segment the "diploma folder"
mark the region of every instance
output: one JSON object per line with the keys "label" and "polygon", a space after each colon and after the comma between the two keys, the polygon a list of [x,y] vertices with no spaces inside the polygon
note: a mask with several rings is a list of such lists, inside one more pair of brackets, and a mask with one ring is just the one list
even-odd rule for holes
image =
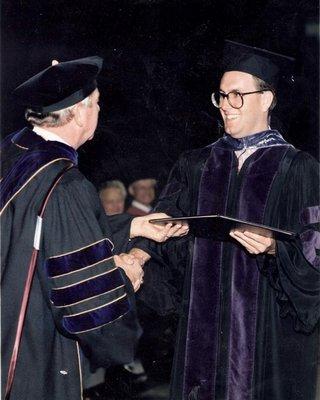
{"label": "diploma folder", "polygon": [[296,233],[268,226],[221,215],[198,215],[200,216],[178,217],[174,217],[155,219],[151,219],[149,222],[157,224],[165,224],[171,222],[175,224],[186,222],[189,224],[190,232],[199,237],[211,238],[219,240],[230,240],[231,238],[229,232],[234,229],[242,231],[249,231],[263,236],[286,241],[296,237]]}

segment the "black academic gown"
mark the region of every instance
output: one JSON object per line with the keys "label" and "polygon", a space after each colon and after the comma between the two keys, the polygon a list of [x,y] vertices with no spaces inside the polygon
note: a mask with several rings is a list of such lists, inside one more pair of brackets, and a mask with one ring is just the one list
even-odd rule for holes
{"label": "black academic gown", "polygon": [[[81,366],[82,353],[86,356],[94,366],[108,366],[132,361],[140,329],[137,323],[132,287],[122,272],[115,266],[112,254],[125,249],[128,242],[131,217],[106,218],[94,188],[76,168],[71,168],[63,177],[51,196],[44,216],[42,237],[36,271],[33,280],[11,396],[11,400],[74,400],[82,398]],[[8,138],[4,146],[2,176],[2,213],[1,217],[2,239],[1,291],[2,391],[3,397],[27,270],[32,250],[37,212],[48,188],[58,173],[70,162],[76,165],[76,153],[72,148],[57,142],[46,142],[27,128]]]}
{"label": "black academic gown", "polygon": [[[170,400],[315,400],[317,361],[317,350],[319,335],[319,257],[316,252],[320,248],[319,233],[315,230],[319,222],[318,164],[312,157],[287,145],[263,148],[259,149],[245,161],[240,173],[237,172],[237,160],[234,151],[226,148],[219,141],[206,148],[185,153],[173,168],[166,186],[155,209],[173,216],[184,216],[198,214],[224,214],[297,232],[301,235],[295,240],[288,242],[277,242],[277,257],[261,255],[257,256],[248,254],[241,245],[231,239],[222,243],[209,238],[195,238],[190,236],[188,241],[174,241],[163,246],[161,256],[173,257],[177,263],[185,263],[186,267],[181,312],[173,370]],[[189,262],[184,261],[184,253],[188,253]]]}

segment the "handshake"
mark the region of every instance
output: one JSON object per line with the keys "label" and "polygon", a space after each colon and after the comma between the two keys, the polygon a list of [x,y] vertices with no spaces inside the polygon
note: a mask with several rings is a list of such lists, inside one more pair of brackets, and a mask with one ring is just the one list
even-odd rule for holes
{"label": "handshake", "polygon": [[[144,237],[155,241],[161,243],[172,237],[180,237],[186,235],[189,230],[188,224],[175,224],[169,223],[165,225],[157,225],[149,222],[150,219],[163,218],[169,217],[167,214],[161,213],[154,213],[146,216],[134,218],[131,223],[130,232],[130,238],[140,237]],[[130,254],[123,253],[119,255],[114,255],[114,260],[117,267],[121,267],[123,269],[133,285],[134,291],[138,290],[143,282],[143,278],[144,274],[143,267],[146,261],[150,260],[150,255],[139,249],[135,248],[130,251]]]}

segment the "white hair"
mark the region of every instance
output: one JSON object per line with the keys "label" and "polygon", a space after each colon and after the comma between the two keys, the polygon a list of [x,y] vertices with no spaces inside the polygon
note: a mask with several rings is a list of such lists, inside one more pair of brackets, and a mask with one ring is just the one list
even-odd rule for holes
{"label": "white hair", "polygon": [[111,181],[106,181],[105,183],[101,185],[99,192],[100,195],[102,191],[112,188],[119,189],[124,200],[126,198],[127,194],[126,188],[122,182],[118,180],[109,180]]}
{"label": "white hair", "polygon": [[[25,113],[25,117],[28,122],[35,126],[58,127],[65,125],[73,119],[74,115],[73,111],[74,105],[57,111],[44,113],[40,113],[28,108]],[[86,107],[91,107],[92,105],[91,98],[91,94],[80,102]]]}

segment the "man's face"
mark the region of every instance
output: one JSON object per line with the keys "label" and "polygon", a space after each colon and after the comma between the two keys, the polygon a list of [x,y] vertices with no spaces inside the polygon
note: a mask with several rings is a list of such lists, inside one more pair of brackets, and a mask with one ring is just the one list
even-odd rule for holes
{"label": "man's face", "polygon": [[[262,94],[259,93],[243,96],[243,106],[239,109],[232,108],[225,97],[220,110],[224,123],[225,132],[236,138],[241,138],[267,129],[267,113],[263,112],[262,101]],[[252,75],[244,72],[236,71],[225,72],[220,83],[220,91],[227,93],[231,91],[237,91],[243,93],[257,90],[255,81]]]}
{"label": "man's face", "polygon": [[124,212],[124,204],[125,202],[122,194],[120,189],[116,188],[106,188],[100,192],[100,198],[104,209],[107,215],[111,215],[120,214]]}
{"label": "man's face", "polygon": [[155,191],[154,187],[156,182],[152,179],[143,179],[141,180],[135,181],[132,185],[132,193],[131,193],[135,200],[145,205],[150,205],[153,201],[155,197]]}
{"label": "man's face", "polygon": [[99,93],[98,89],[94,89],[96,90],[90,95],[91,104],[86,106],[85,115],[84,127],[85,139],[90,141],[93,137],[97,126],[98,120],[98,115],[100,110],[99,103]]}

